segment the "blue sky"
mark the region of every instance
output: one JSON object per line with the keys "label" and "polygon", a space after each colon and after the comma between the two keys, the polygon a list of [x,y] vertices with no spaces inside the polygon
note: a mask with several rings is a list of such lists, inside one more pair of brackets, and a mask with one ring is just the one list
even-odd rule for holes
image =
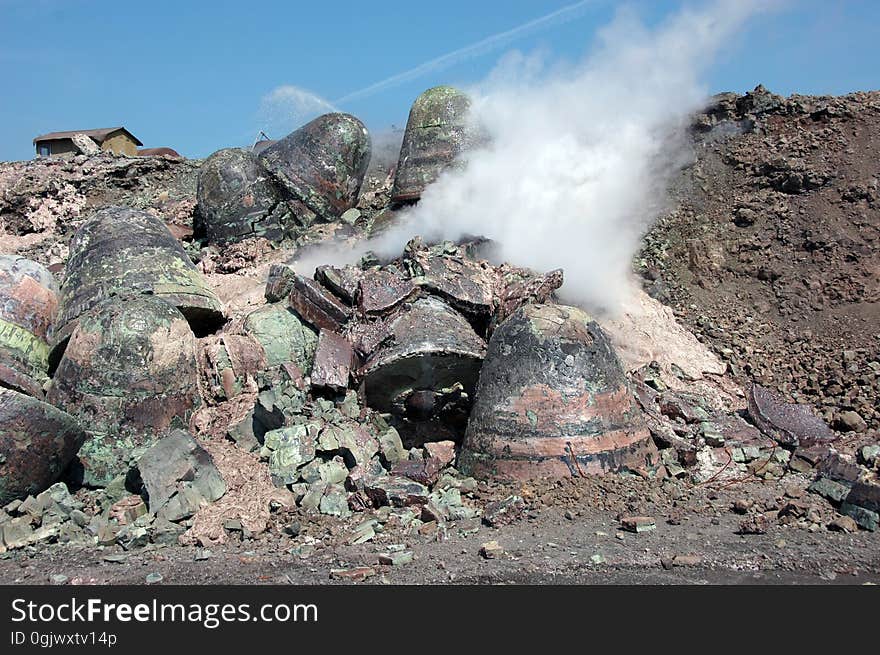
{"label": "blue sky", "polygon": [[[222,147],[248,144],[262,127],[281,129],[277,116],[268,121],[261,99],[281,85],[294,85],[333,100],[429,61],[572,4],[575,0],[483,2],[455,0],[427,3],[398,0],[313,2],[205,1],[0,0],[0,161],[32,158],[32,137],[48,131],[125,125],[148,146],[170,146],[190,157],[203,157]],[[790,0],[782,9],[757,17],[725,50],[706,81],[710,91],[746,91],[760,82],[777,93],[837,94],[880,87],[880,1]],[[621,3],[595,0],[570,13],[567,21],[527,33],[496,48],[344,104],[341,108],[362,118],[374,131],[405,123],[410,104],[422,90],[440,83],[469,84],[483,79],[507,50],[543,51],[552,59],[576,61],[589,51],[595,30],[608,23]],[[682,6],[682,1],[627,2],[651,25]]]}

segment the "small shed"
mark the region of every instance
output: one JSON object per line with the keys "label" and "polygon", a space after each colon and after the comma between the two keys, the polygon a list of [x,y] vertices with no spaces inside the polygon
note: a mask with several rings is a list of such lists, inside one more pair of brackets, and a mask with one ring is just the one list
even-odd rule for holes
{"label": "small shed", "polygon": [[36,137],[33,141],[38,156],[53,156],[80,152],[81,148],[75,144],[74,137],[81,134],[86,136],[98,146],[101,150],[131,156],[136,156],[138,147],[144,144],[125,128],[120,127],[54,132]]}

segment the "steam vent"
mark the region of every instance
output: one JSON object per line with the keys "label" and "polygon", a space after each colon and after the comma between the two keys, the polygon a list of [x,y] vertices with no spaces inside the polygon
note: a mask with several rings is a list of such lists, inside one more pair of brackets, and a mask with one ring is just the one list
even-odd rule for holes
{"label": "steam vent", "polygon": [[161,298],[179,309],[191,324],[195,332],[201,335],[212,331],[224,321],[222,305],[201,274],[190,260],[180,244],[159,219],[145,212],[122,207],[110,207],[97,212],[81,226],[72,239],[61,294],[60,307],[53,337],[52,363],[59,361],[65,343],[73,331],[81,315],[107,298],[147,294]]}
{"label": "steam vent", "polygon": [[606,336],[594,320],[580,309],[559,305],[527,305],[519,309],[494,332],[490,340],[486,359],[482,368],[460,460],[461,468],[474,476],[496,475],[518,479],[551,478],[589,475],[624,469],[637,469],[653,463],[656,450],[627,386],[623,370]]}
{"label": "steam vent", "polygon": [[301,202],[321,220],[327,221],[336,219],[355,205],[371,157],[371,143],[369,134],[363,123],[355,117],[345,113],[331,113],[320,116],[262,151],[257,158],[288,195]]}
{"label": "steam vent", "polygon": [[57,308],[57,285],[51,273],[40,264],[18,256],[4,255],[0,258],[0,386],[7,386],[39,398],[43,396],[42,386],[47,379],[49,345],[48,332]]}
{"label": "steam vent", "polygon": [[462,92],[450,86],[439,86],[427,90],[418,97],[411,108],[403,140],[391,197],[392,202],[400,203],[419,199],[425,187],[437,179],[441,171],[448,167],[465,148],[468,140],[466,118],[470,103],[469,98]]}
{"label": "steam vent", "polygon": [[40,492],[57,480],[87,437],[72,416],[44,402],[9,389],[0,388],[0,451],[3,455],[3,461],[0,467],[0,505]]}
{"label": "steam vent", "polygon": [[195,338],[182,314],[174,307],[158,297],[136,296],[129,299],[109,299],[80,318],[56,372],[47,398],[49,402],[75,415],[90,434],[78,455],[84,467],[84,482],[90,486],[105,486],[116,476],[127,471],[130,458],[170,426],[185,424],[191,410],[199,403]]}
{"label": "steam vent", "polygon": [[247,150],[231,148],[217,151],[206,160],[199,172],[197,194],[199,214],[205,234],[210,242],[219,244],[238,241],[252,237],[264,237],[273,241],[279,241],[286,236],[285,229],[288,213],[281,201],[280,191],[268,173],[258,161],[255,154]]}

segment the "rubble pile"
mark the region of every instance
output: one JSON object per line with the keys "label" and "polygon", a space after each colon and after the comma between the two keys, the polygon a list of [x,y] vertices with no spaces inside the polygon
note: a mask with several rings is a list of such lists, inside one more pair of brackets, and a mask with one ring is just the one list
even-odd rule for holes
{"label": "rubble pile", "polygon": [[[651,508],[678,526],[691,515],[732,513],[740,535],[760,535],[783,527],[849,532],[878,530],[880,450],[876,436],[876,343],[844,350],[838,374],[804,381],[809,363],[788,361],[770,376],[751,363],[776,348],[770,328],[766,342],[750,338],[766,324],[795,316],[786,345],[808,353],[810,340],[788,270],[756,259],[774,238],[762,225],[776,219],[790,237],[796,231],[797,199],[826,192],[839,182],[833,165],[812,158],[813,144],[776,139],[774,130],[785,121],[800,121],[820,138],[832,136],[855,103],[873,102],[872,96],[824,100],[776,97],[760,87],[748,95],[721,95],[694,121],[695,142],[743,177],[721,232],[749,236],[712,243],[708,229],[673,243],[666,236],[692,208],[684,205],[649,235],[637,266],[652,297],[636,291],[620,316],[596,316],[558,302],[563,271],[540,272],[485,260],[485,241],[426,243],[416,236],[394,260],[368,253],[355,263],[301,267],[314,243],[361,240],[394,223],[400,210],[477,141],[467,124],[468,98],[449,86],[428,90],[413,105],[396,170],[381,178],[367,178],[371,140],[362,123],[348,114],[326,114],[260,151],[225,149],[213,154],[188,181],[199,208],[184,223],[135,202],[105,203],[87,212],[91,200],[44,225],[48,233],[71,235],[70,243],[34,258],[0,255],[0,549],[34,553],[49,544],[103,549],[103,562],[123,562],[134,550],[196,545],[197,560],[210,557],[207,547],[230,542],[263,543],[304,559],[327,545],[372,548],[372,562],[332,567],[331,578],[357,581],[413,561],[412,540],[439,542],[491,530],[477,552],[488,563],[516,556],[503,531],[523,524],[530,532],[548,507],[573,524],[586,503],[615,514],[616,540],[642,539],[665,528]],[[728,292],[725,285],[743,275],[772,287],[778,315],[733,317],[703,303],[710,293],[744,304],[756,287]],[[808,282],[814,308],[874,301],[867,274],[848,296]],[[38,229],[36,213],[22,222],[21,197],[7,193],[0,214],[21,239]],[[823,234],[799,235],[812,263],[827,266],[841,259]],[[841,201],[858,213],[874,209],[875,184],[841,186]],[[137,166],[177,167],[147,159],[145,164],[113,164],[121,186],[137,187]],[[793,155],[757,161],[754,138]],[[847,256],[867,273],[873,256],[855,244]],[[89,161],[76,157],[53,166],[82,171]],[[672,567],[699,560],[682,553],[663,558]],[[605,565],[605,554],[594,553],[590,565]],[[676,321],[687,320],[704,343]]]}

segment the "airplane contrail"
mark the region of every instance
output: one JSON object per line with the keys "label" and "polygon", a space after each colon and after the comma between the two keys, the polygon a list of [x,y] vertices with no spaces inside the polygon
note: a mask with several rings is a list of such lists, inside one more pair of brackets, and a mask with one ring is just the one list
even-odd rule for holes
{"label": "airplane contrail", "polygon": [[581,0],[581,1],[561,8],[544,16],[532,20],[512,29],[492,35],[474,43],[428,61],[418,66],[385,79],[341,97],[330,104],[338,106],[356,99],[367,97],[383,90],[422,76],[430,72],[444,69],[473,57],[485,54],[519,37],[558,24],[573,20],[590,4],[594,4],[597,0]]}

